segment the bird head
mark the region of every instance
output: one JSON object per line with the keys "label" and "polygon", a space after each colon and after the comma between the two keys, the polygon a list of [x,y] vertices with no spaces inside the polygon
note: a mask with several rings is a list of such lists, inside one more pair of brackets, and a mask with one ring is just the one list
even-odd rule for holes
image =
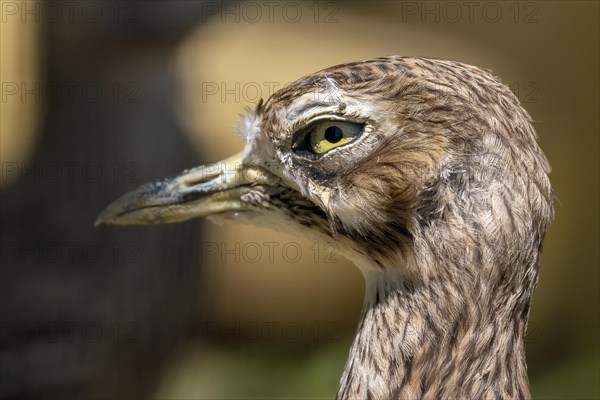
{"label": "bird head", "polygon": [[508,260],[522,256],[523,244],[537,246],[551,218],[551,191],[547,176],[548,164],[536,141],[528,116],[510,90],[489,72],[469,65],[448,61],[392,56],[331,67],[294,82],[248,112],[239,129],[246,142],[243,152],[223,161],[190,169],[179,175],[144,185],[114,202],[98,217],[96,224],[143,224],[176,222],[204,216],[220,220],[234,220],[307,235],[316,240],[338,240],[342,254],[353,260],[365,271],[399,267],[405,277],[441,274],[435,260],[460,257],[502,257]]}

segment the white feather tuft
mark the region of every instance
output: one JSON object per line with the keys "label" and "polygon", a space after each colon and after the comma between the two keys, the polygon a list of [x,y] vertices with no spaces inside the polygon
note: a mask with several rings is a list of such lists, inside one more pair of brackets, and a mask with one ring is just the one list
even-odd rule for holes
{"label": "white feather tuft", "polygon": [[254,141],[260,134],[260,125],[261,117],[255,110],[247,109],[247,113],[241,120],[238,128],[238,132],[247,142]]}

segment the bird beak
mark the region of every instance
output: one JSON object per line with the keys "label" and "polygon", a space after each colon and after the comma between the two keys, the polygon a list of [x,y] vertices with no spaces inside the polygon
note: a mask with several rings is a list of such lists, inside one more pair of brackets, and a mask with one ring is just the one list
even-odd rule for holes
{"label": "bird beak", "polygon": [[242,152],[220,162],[202,166],[187,170],[177,176],[145,184],[133,191],[126,194],[109,205],[97,218],[94,225],[107,224],[116,224],[120,225],[170,223],[183,221],[188,219],[230,211],[243,211],[249,208],[241,199],[242,195],[249,192],[252,186],[263,184],[270,186],[277,184],[278,178],[266,170],[250,165],[243,164]]}

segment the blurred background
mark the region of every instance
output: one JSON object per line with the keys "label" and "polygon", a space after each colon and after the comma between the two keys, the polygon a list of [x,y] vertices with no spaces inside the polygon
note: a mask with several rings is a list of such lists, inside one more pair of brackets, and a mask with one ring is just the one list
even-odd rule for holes
{"label": "blurred background", "polygon": [[218,161],[244,147],[234,128],[242,112],[297,78],[335,64],[389,54],[414,55],[456,60],[491,69],[511,88],[534,119],[540,142],[553,168],[551,177],[556,197],[556,218],[547,236],[527,340],[528,364],[534,398],[600,398],[599,195],[599,3],[590,1],[515,2],[427,2],[405,1],[343,2],[86,1],[50,2],[1,0],[0,35],[0,202],[0,398],[199,398],[333,398],[359,316],[364,292],[362,275],[331,246],[263,229],[236,225],[216,226],[200,221],[154,227],[92,227],[95,216],[114,198],[144,182],[206,162]]}

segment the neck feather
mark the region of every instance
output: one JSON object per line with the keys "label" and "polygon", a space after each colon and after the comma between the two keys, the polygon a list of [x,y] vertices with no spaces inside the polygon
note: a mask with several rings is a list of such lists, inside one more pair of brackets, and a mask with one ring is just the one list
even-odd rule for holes
{"label": "neck feather", "polygon": [[530,398],[525,359],[524,341],[529,301],[523,310],[517,298],[503,296],[504,300],[487,296],[490,291],[465,289],[464,285],[437,278],[410,284],[397,273],[365,272],[367,286],[365,303],[358,329],[340,385],[337,399],[359,399],[478,398]]}

